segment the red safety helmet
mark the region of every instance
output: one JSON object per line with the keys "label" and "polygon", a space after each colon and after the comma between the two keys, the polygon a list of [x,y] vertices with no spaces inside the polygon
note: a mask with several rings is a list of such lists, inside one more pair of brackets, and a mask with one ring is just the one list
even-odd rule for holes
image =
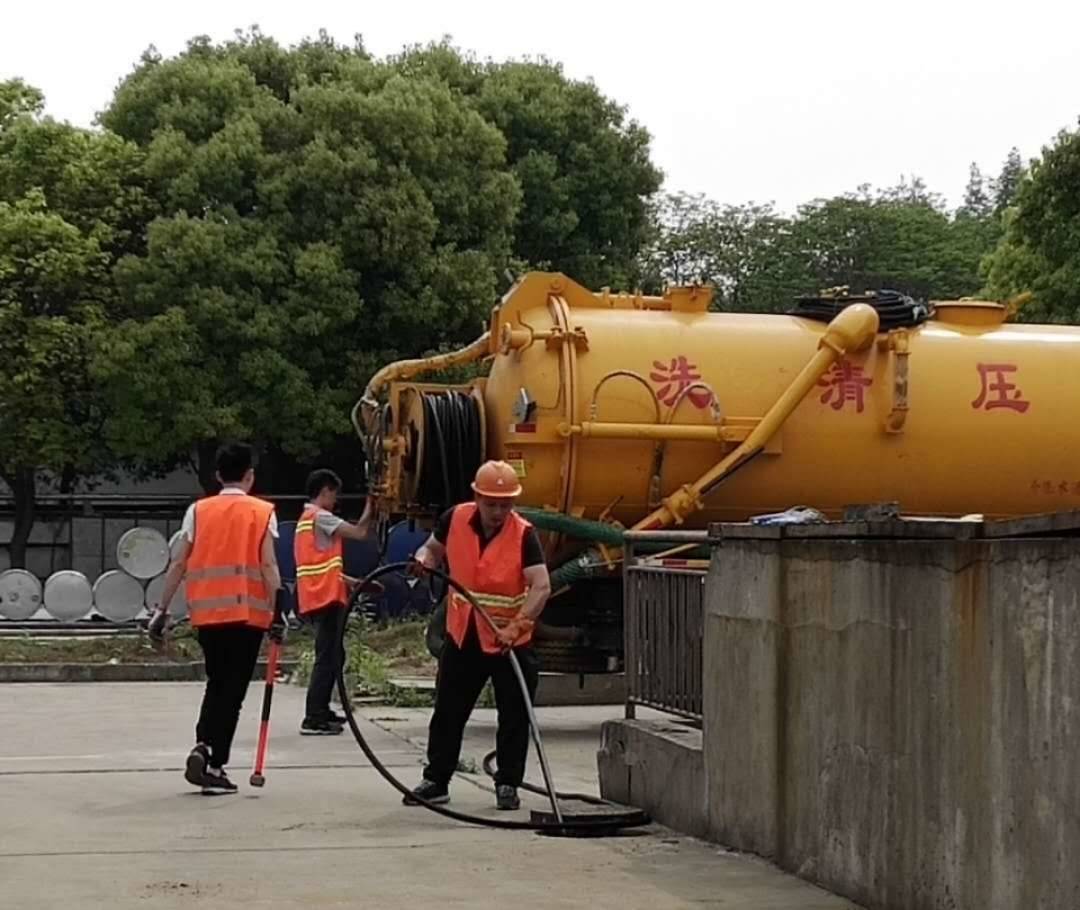
{"label": "red safety helmet", "polygon": [[505,462],[492,460],[485,463],[479,468],[471,485],[473,490],[480,495],[496,498],[514,498],[521,494],[522,488],[514,468]]}

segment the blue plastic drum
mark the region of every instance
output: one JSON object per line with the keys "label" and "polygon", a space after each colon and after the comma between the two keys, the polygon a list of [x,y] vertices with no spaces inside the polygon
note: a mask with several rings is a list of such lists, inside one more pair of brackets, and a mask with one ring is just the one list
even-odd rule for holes
{"label": "blue plastic drum", "polygon": [[[380,605],[380,618],[399,618],[411,615],[428,615],[433,608],[428,578],[419,579],[392,572],[381,579],[385,589]],[[405,562],[412,558],[416,551],[428,538],[430,531],[410,528],[410,522],[402,521],[392,527],[388,535],[385,563]]]}
{"label": "blue plastic drum", "polygon": [[354,578],[362,578],[375,569],[379,561],[379,548],[378,543],[372,535],[364,540],[345,539],[343,543],[343,561],[345,574]]}
{"label": "blue plastic drum", "polygon": [[386,556],[386,563],[405,562],[412,558],[415,552],[427,539],[431,532],[418,529],[410,530],[410,522],[403,521],[392,526],[389,532]]}
{"label": "blue plastic drum", "polygon": [[275,552],[281,577],[284,582],[296,582],[296,570],[294,550],[294,542],[296,521],[279,522],[278,528],[279,535],[275,542]]}

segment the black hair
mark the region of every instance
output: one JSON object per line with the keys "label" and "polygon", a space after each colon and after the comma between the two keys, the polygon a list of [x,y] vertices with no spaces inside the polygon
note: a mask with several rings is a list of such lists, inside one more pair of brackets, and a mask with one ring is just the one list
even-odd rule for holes
{"label": "black hair", "polygon": [[327,469],[317,469],[310,474],[306,482],[306,494],[309,501],[314,501],[326,487],[335,491],[341,490],[342,482],[340,478],[334,471]]}
{"label": "black hair", "polygon": [[216,468],[222,482],[226,484],[241,482],[249,470],[254,467],[254,456],[252,446],[241,443],[228,443],[219,448],[216,455]]}

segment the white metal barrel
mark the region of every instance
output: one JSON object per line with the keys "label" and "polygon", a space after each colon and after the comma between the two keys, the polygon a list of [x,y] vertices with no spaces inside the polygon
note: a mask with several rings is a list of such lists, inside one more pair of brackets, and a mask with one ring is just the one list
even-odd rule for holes
{"label": "white metal barrel", "polygon": [[169,561],[169,547],[164,536],[154,528],[144,527],[136,527],[128,530],[120,538],[117,545],[117,560],[121,569],[134,578],[144,580],[151,579],[165,570]]}
{"label": "white metal barrel", "polygon": [[0,616],[15,621],[30,619],[42,607],[42,585],[38,578],[28,571],[21,569],[11,569],[0,573]]}
{"label": "white metal barrel", "polygon": [[[151,611],[156,610],[160,604],[164,586],[165,576],[161,575],[149,582],[145,592],[145,605]],[[189,614],[183,583],[174,595],[169,606],[169,614],[174,621],[185,617]]]}
{"label": "white metal barrel", "polygon": [[104,573],[94,582],[93,589],[94,607],[102,616],[113,622],[126,622],[135,618],[144,608],[145,594],[141,583],[124,571],[112,570]]}
{"label": "white metal barrel", "polygon": [[52,574],[45,583],[43,596],[45,608],[50,615],[61,621],[74,621],[84,618],[90,611],[93,605],[93,593],[91,585],[86,576],[79,572],[71,570],[62,570]]}
{"label": "white metal barrel", "polygon": [[168,545],[170,558],[175,558],[178,553],[180,543],[183,536],[183,530],[176,530],[169,539]]}

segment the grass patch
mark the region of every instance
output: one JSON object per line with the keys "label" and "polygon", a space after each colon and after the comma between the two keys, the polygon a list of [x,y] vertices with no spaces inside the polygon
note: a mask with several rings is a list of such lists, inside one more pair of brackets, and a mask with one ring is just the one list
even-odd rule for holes
{"label": "grass patch", "polygon": [[0,663],[85,664],[104,664],[183,663],[202,660],[202,652],[190,629],[186,629],[171,637],[168,646],[162,652],[154,651],[144,635],[126,635],[110,637],[44,639],[40,636],[10,637],[0,638]]}
{"label": "grass patch", "polygon": [[[431,707],[433,694],[429,691],[395,686],[391,680],[397,677],[435,677],[436,662],[427,651],[425,640],[426,620],[410,620],[378,624],[361,617],[350,619],[345,638],[346,658],[346,679],[350,689],[356,696],[376,699],[383,703],[399,707]],[[313,643],[309,641],[300,653],[295,682],[304,685],[309,681],[314,659]]]}
{"label": "grass patch", "polygon": [[[54,664],[165,664],[199,662],[204,658],[193,628],[186,624],[171,630],[165,648],[159,651],[152,648],[145,634],[134,635],[100,636],[81,638],[50,638],[40,633],[0,638],[0,664],[31,663]],[[287,661],[295,660],[305,649],[310,647],[311,635],[308,630],[290,633],[280,659]],[[265,657],[269,641],[264,641],[262,653]]]}

